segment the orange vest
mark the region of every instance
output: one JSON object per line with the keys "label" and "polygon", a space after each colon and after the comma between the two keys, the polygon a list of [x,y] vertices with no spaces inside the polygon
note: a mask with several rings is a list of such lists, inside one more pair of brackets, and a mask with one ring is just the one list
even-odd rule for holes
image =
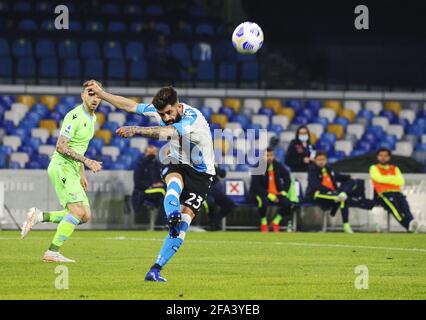
{"label": "orange vest", "polygon": [[[372,180],[374,188],[377,194],[380,194],[384,192],[395,191],[401,191],[401,187],[397,185],[381,183],[375,182],[377,181]],[[380,172],[381,175],[395,175],[396,173],[396,167],[393,165],[389,165],[388,169],[383,168],[381,165],[377,164],[376,166]]]}
{"label": "orange vest", "polygon": [[275,173],[273,169],[273,167],[272,165],[269,169],[268,167],[268,193],[271,193],[276,195],[280,193],[278,191],[277,188],[275,178]]}
{"label": "orange vest", "polygon": [[323,168],[322,171],[322,185],[334,191],[336,189],[330,176],[325,168]]}

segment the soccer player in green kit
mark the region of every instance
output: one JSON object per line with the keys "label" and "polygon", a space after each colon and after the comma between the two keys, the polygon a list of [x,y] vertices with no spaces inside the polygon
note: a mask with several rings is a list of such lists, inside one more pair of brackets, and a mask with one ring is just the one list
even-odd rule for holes
{"label": "soccer player in green kit", "polygon": [[101,171],[101,162],[89,159],[84,156],[90,141],[93,137],[95,129],[96,117],[95,112],[101,100],[95,93],[87,88],[87,82],[85,82],[81,93],[82,103],[73,109],[65,116],[55,150],[48,168],[48,174],[57,196],[64,209],[60,211],[44,212],[36,208],[31,208],[27,214],[27,218],[22,228],[21,237],[25,238],[34,225],[43,222],[58,223],[57,231],[49,248],[42,257],[44,262],[76,262],[59,254],[59,249],[71,235],[77,225],[89,222],[91,215],[88,198],[86,194],[88,186],[84,166],[95,172]]}

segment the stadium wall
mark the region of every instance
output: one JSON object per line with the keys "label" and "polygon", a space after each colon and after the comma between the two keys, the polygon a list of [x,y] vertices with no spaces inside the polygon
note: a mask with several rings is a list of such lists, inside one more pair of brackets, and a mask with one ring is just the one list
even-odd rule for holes
{"label": "stadium wall", "polygon": [[[133,189],[133,179],[131,171],[102,171],[95,174],[87,172],[90,187],[88,194],[91,204],[93,219],[90,223],[81,226],[81,229],[143,229],[147,227],[149,222],[149,213],[145,211],[137,217],[131,210],[130,199]],[[29,207],[35,206],[44,210],[59,210],[60,206],[45,170],[0,170],[0,184],[4,183],[4,200],[11,213],[18,222],[22,222]],[[404,190],[416,218],[426,224],[426,203],[423,199],[426,195],[426,175],[412,174],[406,174],[406,186]],[[374,212],[357,209],[351,209],[351,223],[355,230],[374,231],[378,228],[382,230],[387,230],[387,219],[384,211]],[[227,229],[258,229],[258,219],[256,208],[239,207],[227,219]],[[303,209],[298,215],[298,230],[320,230],[322,226],[323,212],[317,207]],[[338,229],[342,226],[340,216],[338,213],[335,218],[327,217],[329,230]],[[372,189],[367,174],[354,173],[355,178],[365,179],[367,196],[372,198]],[[250,177],[246,173],[238,172],[229,172],[228,179],[243,179],[248,186]],[[3,221],[2,228],[11,229],[15,228],[9,216],[4,213],[1,221]],[[303,189],[306,189],[307,178],[306,174],[300,173],[293,174],[302,184]],[[194,225],[204,226],[207,220],[205,214],[201,213]],[[392,217],[390,226],[392,231],[404,231]],[[50,223],[36,227],[45,229],[54,228]],[[161,216],[157,221],[157,225],[161,228]]]}

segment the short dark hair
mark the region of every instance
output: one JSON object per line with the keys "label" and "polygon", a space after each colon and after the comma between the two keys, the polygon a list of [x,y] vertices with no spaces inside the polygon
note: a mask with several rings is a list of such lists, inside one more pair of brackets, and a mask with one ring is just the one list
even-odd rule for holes
{"label": "short dark hair", "polygon": [[387,152],[389,156],[392,156],[392,154],[391,150],[385,147],[382,147],[378,149],[376,153],[376,157],[377,155],[378,157],[379,153],[383,152]]}
{"label": "short dark hair", "polygon": [[319,157],[320,156],[325,156],[327,159],[327,153],[323,151],[317,151],[315,155],[315,159]]}
{"label": "short dark hair", "polygon": [[266,152],[273,152],[273,148],[269,147],[267,147]]}
{"label": "short dark hair", "polygon": [[178,98],[176,90],[171,86],[167,86],[160,89],[156,93],[153,98],[152,103],[157,110],[159,110],[164,109],[167,105],[171,105],[175,104],[178,100]]}
{"label": "short dark hair", "polygon": [[101,82],[96,80],[88,80],[84,82],[82,86],[82,90],[83,92],[88,85],[90,81],[95,81],[102,89],[102,85],[103,86]]}

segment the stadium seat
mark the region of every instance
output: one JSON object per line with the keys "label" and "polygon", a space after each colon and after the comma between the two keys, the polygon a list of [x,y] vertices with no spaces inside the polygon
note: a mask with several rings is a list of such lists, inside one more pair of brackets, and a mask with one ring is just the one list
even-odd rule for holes
{"label": "stadium seat", "polygon": [[145,60],[140,60],[136,61],[132,61],[130,66],[129,73],[129,78],[132,80],[140,81],[142,80],[146,80],[147,78],[147,65]]}
{"label": "stadium seat", "polygon": [[210,61],[200,61],[197,66],[197,70],[196,79],[198,81],[209,81],[211,82],[215,80],[215,70],[214,63]]}
{"label": "stadium seat", "polygon": [[123,126],[126,120],[126,116],[124,113],[120,112],[112,112],[108,114],[108,121],[116,122],[119,126]]}
{"label": "stadium seat", "polygon": [[227,108],[229,107],[222,106],[219,110],[219,114],[223,114],[227,116],[228,118],[228,119],[232,117],[235,114],[233,109],[231,108]]}
{"label": "stadium seat", "polygon": [[324,131],[324,129],[323,125],[316,123],[309,123],[307,126],[311,134],[313,134],[312,133],[316,135],[316,137],[321,137]]}
{"label": "stadium seat", "polygon": [[77,58],[78,56],[78,51],[76,42],[73,40],[68,39],[59,42],[58,51],[58,55],[61,59],[70,58]]}
{"label": "stadium seat", "polygon": [[12,58],[7,57],[0,57],[0,65],[2,66],[0,69],[0,78],[7,79],[8,79],[12,78],[13,72],[13,67],[14,67]]}
{"label": "stadium seat", "polygon": [[259,66],[257,62],[253,62],[247,61],[248,62],[243,62],[241,66],[241,75],[240,79],[243,81],[253,82],[259,80]]}
{"label": "stadium seat", "polygon": [[280,111],[279,109],[279,115],[283,115],[287,117],[288,118],[290,123],[292,122],[294,117],[295,117],[295,111],[291,108],[284,107],[283,109],[282,107]]}
{"label": "stadium seat", "polygon": [[141,60],[144,56],[144,45],[142,42],[136,41],[131,41],[127,43],[125,50],[125,58],[128,60],[136,61]]}
{"label": "stadium seat", "polygon": [[351,141],[345,140],[340,140],[335,142],[335,150],[344,152],[346,156],[349,156],[351,153],[353,149],[353,145]]}
{"label": "stadium seat", "polygon": [[101,59],[90,59],[88,60],[84,60],[84,77],[88,79],[103,79],[104,75],[104,71],[103,66],[104,68],[103,60]]}
{"label": "stadium seat", "polygon": [[86,31],[93,32],[102,32],[104,31],[104,27],[102,23],[98,21],[89,21],[86,25]]}
{"label": "stadium seat", "polygon": [[50,134],[48,130],[44,128],[34,128],[32,129],[31,130],[31,135],[32,137],[41,139],[42,143],[46,143],[48,138]]}
{"label": "stadium seat", "polygon": [[263,129],[266,129],[268,127],[270,119],[267,115],[263,115],[259,114],[260,115],[253,115],[251,120],[252,124],[256,124],[260,125]]}
{"label": "stadium seat", "polygon": [[273,124],[279,124],[284,129],[286,129],[290,122],[288,117],[283,115],[274,115],[273,117],[272,115],[271,122]]}
{"label": "stadium seat", "polygon": [[79,79],[81,74],[80,60],[78,59],[66,59],[63,61],[62,68],[62,74],[64,78],[69,79]]}
{"label": "stadium seat", "polygon": [[95,135],[96,138],[100,138],[104,140],[104,144],[108,145],[109,144],[112,137],[112,135],[111,131],[107,130],[105,130],[101,129],[96,132]]}
{"label": "stadium seat", "polygon": [[333,123],[335,124],[339,124],[343,126],[345,129],[348,126],[349,122],[350,121],[346,118],[341,117],[337,117],[335,118]]}
{"label": "stadium seat", "polygon": [[195,29],[195,33],[199,35],[203,35],[212,36],[214,35],[214,30],[213,26],[207,23],[200,23],[202,24],[198,24]]}
{"label": "stadium seat", "polygon": [[140,5],[134,4],[126,4],[123,9],[123,13],[127,15],[127,14],[132,15],[140,15],[142,13],[142,9]]}
{"label": "stadium seat", "polygon": [[39,58],[55,57],[56,53],[55,46],[53,41],[49,39],[41,39],[36,42],[35,53],[36,57]]}
{"label": "stadium seat", "polygon": [[397,142],[395,147],[394,154],[397,155],[408,157],[411,157],[413,153],[413,145],[409,142],[404,141],[400,141],[398,142]]}
{"label": "stadium seat", "polygon": [[56,58],[42,58],[39,63],[39,77],[42,79],[57,79],[59,74],[58,62]]}
{"label": "stadium seat", "polygon": [[51,157],[56,149],[55,146],[51,145],[40,145],[38,149],[38,153],[41,155],[43,154],[48,156]]}
{"label": "stadium seat", "polygon": [[57,129],[57,125],[55,120],[48,119],[44,119],[40,121],[39,127],[42,128],[47,129],[51,135],[53,132],[53,131]]}
{"label": "stadium seat", "polygon": [[128,30],[127,29],[126,25],[122,22],[116,21],[114,21],[109,23],[107,28],[107,32],[112,33],[124,33]]}
{"label": "stadium seat", "polygon": [[148,145],[148,139],[140,137],[134,137],[129,140],[129,144],[130,148],[134,148],[139,150],[142,154],[143,153]]}
{"label": "stadium seat", "polygon": [[123,138],[116,136],[114,137],[113,137],[110,143],[111,146],[117,147],[120,151],[120,153],[124,150],[129,147],[129,140],[125,139],[121,139]]}
{"label": "stadium seat", "polygon": [[58,103],[59,100],[57,96],[53,95],[42,95],[40,98],[40,102],[48,107],[50,111],[53,111]]}
{"label": "stadium seat", "polygon": [[219,66],[219,73],[218,77],[219,81],[228,82],[232,82],[236,81],[237,74],[236,73],[236,64],[231,62],[221,62]]}
{"label": "stadium seat", "polygon": [[80,50],[80,57],[83,59],[97,59],[101,57],[99,44],[97,41],[91,40],[84,40],[81,45]]}
{"label": "stadium seat", "polygon": [[262,102],[260,99],[254,98],[247,98],[243,100],[243,105],[244,109],[250,109],[252,112],[252,114],[257,114],[259,110],[262,106]]}
{"label": "stadium seat", "polygon": [[17,39],[13,42],[12,49],[12,55],[17,58],[28,57],[26,58],[31,58],[33,55],[31,42],[30,41],[23,38],[19,39]]}
{"label": "stadium seat", "polygon": [[107,79],[112,80],[125,80],[126,76],[126,64],[124,60],[110,60],[109,62],[108,60],[107,71]]}
{"label": "stadium seat", "polygon": [[339,116],[343,118],[346,118],[351,123],[353,122],[356,116],[356,113],[351,109],[343,109],[340,114]]}
{"label": "stadium seat", "polygon": [[386,134],[392,134],[396,136],[398,140],[402,139],[402,138],[404,134],[404,129],[402,125],[394,124],[388,126],[387,130],[384,130],[388,133]]}
{"label": "stadium seat", "polygon": [[210,44],[205,42],[200,42],[195,44],[194,44],[192,48],[192,59],[198,62],[205,61],[211,61],[212,59],[212,48]]}
{"label": "stadium seat", "polygon": [[382,127],[385,132],[389,126],[389,122],[388,118],[379,116],[377,118],[377,116],[372,119],[372,125],[374,126],[378,126]]}
{"label": "stadium seat", "polygon": [[341,101],[337,100],[325,100],[324,103],[324,108],[329,109],[331,109],[335,111],[335,114],[339,114],[340,113],[342,109],[342,105]]}
{"label": "stadium seat", "polygon": [[336,110],[331,108],[323,108],[319,110],[319,116],[322,117],[327,118],[329,122],[333,122],[336,115]]}
{"label": "stadium seat", "polygon": [[365,104],[365,110],[369,110],[369,111],[373,112],[374,115],[378,115],[383,108],[383,106],[382,102],[378,101],[366,101]]}
{"label": "stadium seat", "polygon": [[350,134],[354,135],[358,138],[356,139],[361,139],[361,138],[365,131],[365,127],[363,125],[359,124],[349,124],[347,128],[347,133]]}
{"label": "stadium seat", "polygon": [[210,123],[216,123],[220,125],[222,129],[224,129],[228,121],[228,117],[226,115],[222,114],[213,114],[210,121],[212,122]]}
{"label": "stadium seat", "polygon": [[29,157],[27,153],[21,152],[13,152],[10,156],[10,162],[14,162],[19,163],[20,167],[20,168],[24,168],[26,163],[29,161]]}
{"label": "stadium seat", "polygon": [[338,124],[329,124],[327,128],[327,133],[331,133],[335,135],[338,140],[342,139],[344,134],[344,128],[342,125]]}
{"label": "stadium seat", "polygon": [[217,113],[222,105],[223,105],[222,100],[218,98],[205,98],[204,101],[204,105],[210,107],[214,113]]}
{"label": "stadium seat", "polygon": [[361,102],[358,100],[346,100],[348,101],[344,101],[344,109],[348,110],[352,110],[355,116],[356,115],[357,115],[360,110],[361,110],[362,106]]}
{"label": "stadium seat", "polygon": [[41,25],[41,29],[44,31],[54,31],[55,29],[54,23],[53,19],[46,19],[48,20],[43,20],[42,24]]}
{"label": "stadium seat", "polygon": [[406,119],[408,120],[410,124],[413,123],[416,117],[416,113],[413,110],[409,109],[404,109],[400,111],[399,118]]}
{"label": "stadium seat", "polygon": [[296,132],[290,131],[285,131],[280,134],[279,138],[281,142],[290,142],[295,139],[296,135]]}
{"label": "stadium seat", "polygon": [[36,74],[36,68],[35,59],[31,57],[20,57],[22,58],[18,58],[16,68],[16,77],[21,78],[34,78]]}
{"label": "stadium seat", "polygon": [[401,111],[402,107],[400,102],[396,101],[387,101],[389,102],[385,102],[384,107],[385,110],[388,110],[393,112],[397,115],[399,115]]}
{"label": "stadium seat", "polygon": [[23,114],[20,114],[11,110],[9,110],[4,113],[4,119],[13,122],[14,126],[18,126],[18,125],[24,116]]}
{"label": "stadium seat", "polygon": [[282,105],[281,100],[277,99],[273,99],[269,98],[270,99],[265,99],[263,102],[263,106],[264,108],[268,108],[273,109],[275,114],[277,114],[280,110],[282,107]]}
{"label": "stadium seat", "polygon": [[109,15],[120,14],[120,12],[121,6],[117,4],[113,3],[104,3],[106,4],[102,4],[101,8],[101,12],[104,14]]}
{"label": "stadium seat", "polygon": [[170,25],[168,23],[162,22],[158,22],[156,25],[156,30],[161,33],[167,35],[171,34],[170,33]]}
{"label": "stadium seat", "polygon": [[103,49],[104,57],[107,59],[122,59],[123,57],[123,51],[121,43],[120,43],[116,41],[109,41],[105,43],[104,44]]}
{"label": "stadium seat", "polygon": [[164,14],[163,10],[160,6],[156,5],[149,5],[145,8],[144,12],[146,15],[151,16],[160,16]]}
{"label": "stadium seat", "polygon": [[229,108],[233,109],[236,114],[240,113],[241,105],[241,100],[238,98],[226,98],[224,101],[224,106]]}

